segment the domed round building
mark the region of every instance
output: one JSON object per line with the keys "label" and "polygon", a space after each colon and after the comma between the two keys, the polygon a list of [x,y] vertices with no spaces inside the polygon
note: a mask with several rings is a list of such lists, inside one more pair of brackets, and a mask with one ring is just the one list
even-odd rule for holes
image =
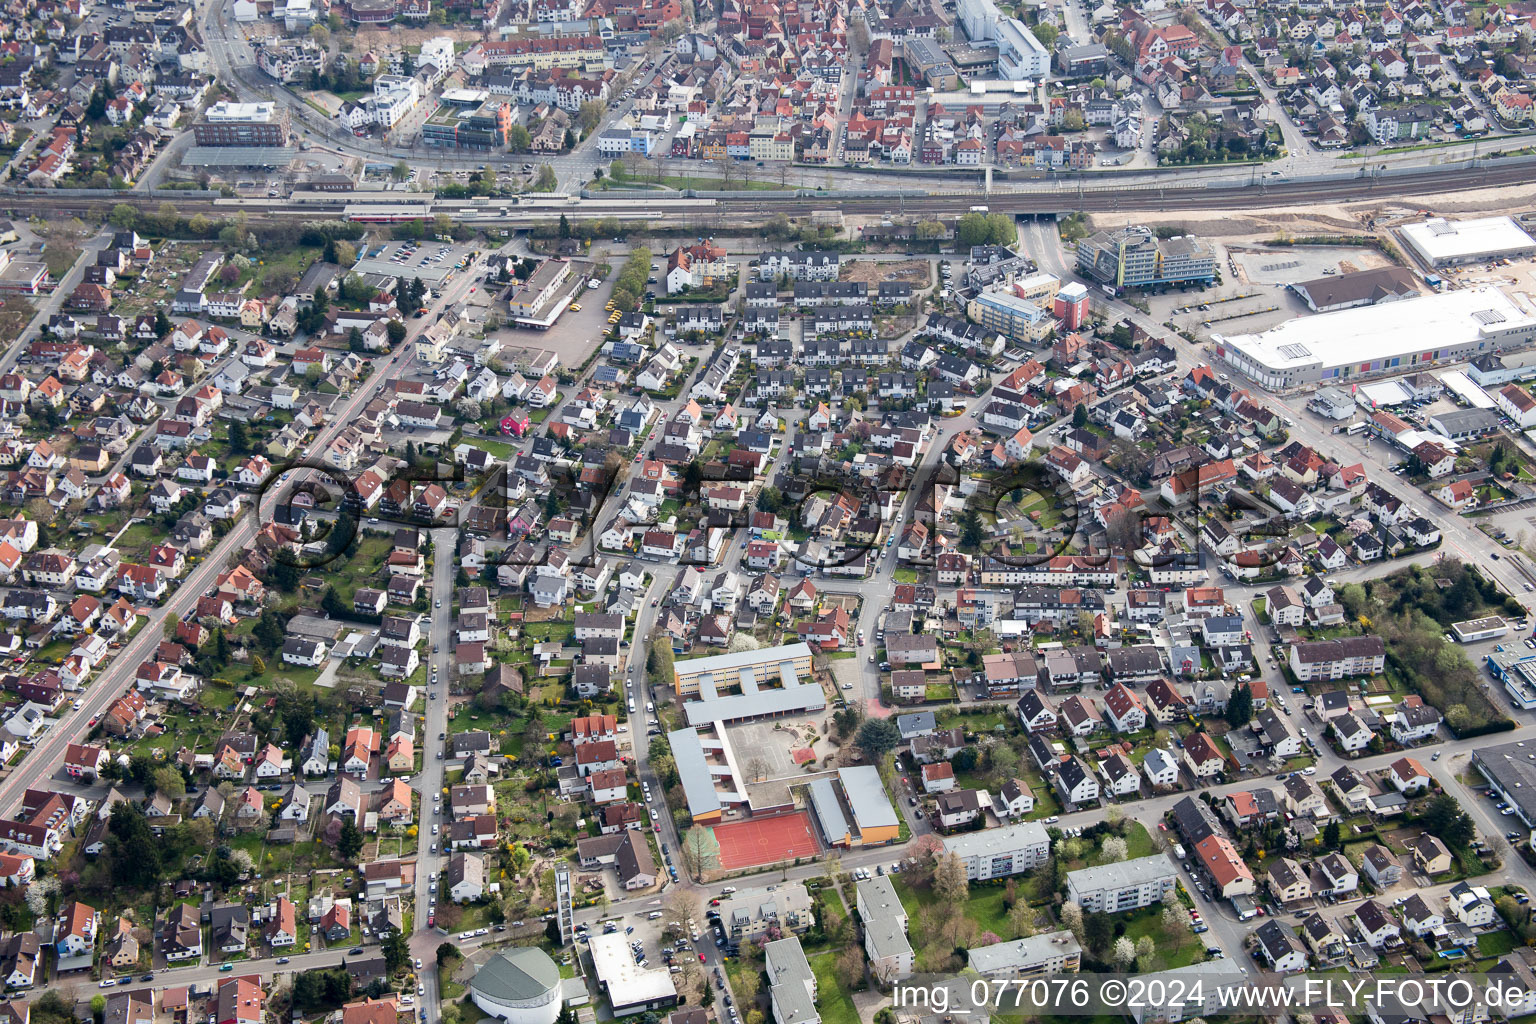
{"label": "domed round building", "polygon": [[499,953],[477,972],[469,986],[473,1002],[487,1013],[513,1024],[554,1024],[562,1009],[562,981],[558,967],[548,954],[536,947],[510,947]]}

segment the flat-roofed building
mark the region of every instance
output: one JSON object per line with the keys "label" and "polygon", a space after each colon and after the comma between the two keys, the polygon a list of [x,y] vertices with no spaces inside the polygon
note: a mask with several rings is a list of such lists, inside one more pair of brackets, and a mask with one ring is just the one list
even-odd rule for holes
{"label": "flat-roofed building", "polygon": [[968,965],[982,976],[1003,976],[1012,977],[1077,972],[1080,967],[1082,948],[1070,931],[1060,930],[968,950]]}
{"label": "flat-roofed building", "polygon": [[1037,822],[1024,822],[1018,824],[943,838],[946,853],[954,853],[966,868],[968,880],[977,881],[1017,874],[1038,867],[1048,859],[1050,851],[1050,839],[1044,826]]}
{"label": "flat-roofed building", "polygon": [[289,116],[286,108],[269,101],[250,103],[221,101],[206,109],[202,118],[192,125],[197,146],[283,147],[287,144],[289,133]]}
{"label": "flat-roofed building", "polygon": [[811,675],[812,650],[805,642],[674,662],[674,692],[680,696],[689,697],[729,688],[738,688],[745,692],[757,690],[763,682],[778,682],[788,669],[799,679],[808,679]]}
{"label": "flat-roofed building", "polygon": [[819,1024],[821,1019],[816,1007],[817,981],[797,937],[789,937],[764,944],[763,948],[772,1011],[775,1024]]}
{"label": "flat-roofed building", "polygon": [[807,790],[811,810],[828,845],[849,847],[878,845],[895,841],[899,833],[899,817],[887,795],[877,769],[873,765],[838,769],[836,776],[825,776],[812,782]]}
{"label": "flat-roofed building", "polygon": [[880,981],[887,984],[909,976],[914,970],[914,954],[907,935],[908,921],[907,914],[888,876],[878,875],[856,883],[856,908],[863,926],[866,952],[871,970]]}
{"label": "flat-roofed building", "polygon": [[1348,309],[1289,320],[1259,334],[1213,335],[1220,357],[1262,386],[1278,390],[1318,383],[1329,384],[1356,377],[1424,368],[1434,364],[1463,361],[1487,353],[1527,346],[1536,338],[1536,319],[1492,285],[1410,298],[1377,306]]}
{"label": "flat-roofed building", "polygon": [[1453,221],[1442,218],[1433,218],[1401,227],[1397,230],[1410,249],[1430,267],[1442,267],[1502,258],[1523,258],[1536,253],[1536,241],[1509,215]]}
{"label": "flat-roofed building", "polygon": [[1177,870],[1166,854],[1159,853],[1147,857],[1083,868],[1067,873],[1068,898],[1082,905],[1085,911],[1115,913],[1133,910],[1160,902],[1171,892],[1177,877]]}
{"label": "flat-roofed building", "polygon": [[670,974],[667,970],[642,967],[636,962],[624,933],[616,932],[610,934],[592,935],[588,941],[595,975],[601,988],[606,993],[615,1017],[671,1005],[676,1002],[677,994]]}

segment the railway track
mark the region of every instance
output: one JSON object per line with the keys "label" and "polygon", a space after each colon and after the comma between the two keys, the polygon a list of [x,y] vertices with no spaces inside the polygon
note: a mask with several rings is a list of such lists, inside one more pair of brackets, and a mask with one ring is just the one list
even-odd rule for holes
{"label": "railway track", "polygon": [[[803,216],[832,208],[847,213],[937,213],[956,213],[983,198],[993,211],[1023,215],[1052,215],[1076,211],[1107,212],[1123,209],[1155,209],[1160,211],[1248,209],[1410,195],[1429,195],[1529,182],[1533,171],[1528,163],[1511,161],[1429,170],[1383,178],[1363,176],[1339,180],[1260,182],[1211,187],[1113,186],[1077,186],[1064,182],[1054,189],[1012,192],[838,196],[764,193],[749,198],[721,197],[713,199],[653,193],[630,197],[572,198],[560,209],[575,217],[634,216],[638,219],[661,220],[683,211],[693,217],[733,217],[745,214]],[[172,201],[181,215],[225,216],[240,208],[256,219],[279,219],[340,217],[349,200],[345,194],[296,201],[270,200],[257,205],[240,199],[177,198],[132,192],[82,195],[65,190],[38,192],[14,190],[0,193],[0,206],[14,217],[30,215],[100,217],[121,203],[150,211]],[[510,206],[516,220],[556,216],[560,210],[544,201],[523,206],[494,198],[483,205],[460,200],[432,202],[433,212],[444,212],[470,223],[509,223],[499,207]]]}

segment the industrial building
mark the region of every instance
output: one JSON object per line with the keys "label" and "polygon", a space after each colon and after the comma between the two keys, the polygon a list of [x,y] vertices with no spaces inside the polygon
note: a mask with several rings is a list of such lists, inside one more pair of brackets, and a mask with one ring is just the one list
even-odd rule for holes
{"label": "industrial building", "polygon": [[1434,218],[1399,228],[1398,232],[1407,246],[1429,267],[1442,267],[1506,258],[1521,258],[1536,254],[1536,242],[1509,215],[1457,221]]}
{"label": "industrial building", "polygon": [[289,115],[287,109],[270,101],[247,103],[220,101],[205,110],[202,118],[193,124],[196,145],[201,146],[281,147],[287,145],[289,137]]}
{"label": "industrial building", "polygon": [[1486,664],[1490,674],[1503,685],[1514,704],[1523,710],[1536,710],[1536,654],[1524,649],[1511,646],[1511,649],[1488,654]]}
{"label": "industrial building", "polygon": [[1471,643],[1506,636],[1510,631],[1508,623],[1500,616],[1487,616],[1477,619],[1460,621],[1452,623],[1451,630],[1460,643]]}
{"label": "industrial building", "polygon": [[1213,334],[1219,357],[1265,388],[1279,390],[1320,383],[1333,383],[1357,376],[1404,371],[1437,363],[1468,360],[1479,355],[1529,345],[1536,336],[1536,320],[1496,287],[1485,287],[1426,295],[1378,306],[1354,308],[1289,320],[1263,333],[1228,336]]}
{"label": "industrial building", "polygon": [[807,789],[811,810],[827,843],[835,847],[874,846],[896,841],[899,831],[899,818],[887,795],[877,769],[873,765],[837,769],[837,773],[813,780]]}
{"label": "industrial building", "polygon": [[1490,409],[1480,408],[1470,408],[1447,411],[1433,414],[1429,420],[1429,425],[1433,430],[1454,441],[1470,440],[1480,438],[1496,432],[1499,427],[1499,416]]}
{"label": "industrial building", "polygon": [[515,316],[534,316],[549,302],[564,283],[570,278],[572,267],[569,261],[561,259],[549,259],[539,264],[525,282],[513,290],[509,297],[510,312]]}
{"label": "industrial building", "polygon": [[1508,743],[1476,749],[1473,753],[1472,764],[1487,779],[1494,790],[1515,808],[1516,813],[1528,828],[1536,829],[1536,741],[1515,741]]}
{"label": "industrial building", "polygon": [[1291,289],[1315,312],[1326,312],[1406,298],[1420,294],[1416,279],[1411,272],[1403,268],[1393,266],[1351,273],[1326,276],[1290,285]]}
{"label": "industrial building", "polygon": [[1209,245],[1193,236],[1182,236],[1166,239],[1158,239],[1149,227],[1134,226],[1102,231],[1078,243],[1077,268],[1081,274],[1115,290],[1157,288],[1177,285],[1210,284],[1216,275],[1214,254]]}

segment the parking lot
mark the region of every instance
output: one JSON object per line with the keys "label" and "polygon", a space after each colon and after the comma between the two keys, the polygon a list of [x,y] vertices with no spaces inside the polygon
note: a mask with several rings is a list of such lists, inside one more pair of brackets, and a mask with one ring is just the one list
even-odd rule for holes
{"label": "parking lot", "polygon": [[703,963],[703,950],[713,943],[714,936],[704,931],[705,925],[695,922],[697,939],[663,936],[664,921],[661,906],[662,901],[658,898],[649,905],[650,909],[606,919],[595,925],[576,924],[577,948],[586,947],[590,935],[609,934],[623,930],[637,965],[650,968],[669,968],[673,974],[681,973],[684,957]]}
{"label": "parking lot", "polygon": [[360,273],[409,278],[418,277],[432,289],[438,290],[456,273],[465,268],[470,260],[470,249],[456,244],[425,240],[421,242],[389,242],[369,247],[361,257],[355,269]]}

